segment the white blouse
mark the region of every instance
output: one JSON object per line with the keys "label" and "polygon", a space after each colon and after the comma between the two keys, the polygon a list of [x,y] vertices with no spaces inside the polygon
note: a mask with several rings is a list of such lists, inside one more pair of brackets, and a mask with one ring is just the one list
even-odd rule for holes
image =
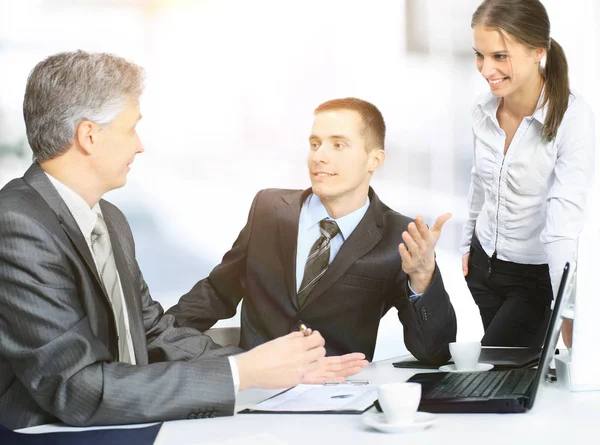
{"label": "white blouse", "polygon": [[472,109],[474,148],[474,158],[468,199],[469,213],[463,232],[460,250],[463,255],[468,252],[474,229],[487,255],[491,257],[495,250],[498,259],[525,264],[549,264],[553,289],[556,296],[565,262],[574,260],[577,247],[577,238],[583,227],[586,205],[586,196],[593,183],[595,142],[593,112],[578,94],[572,93],[556,138],[549,143],[542,140],[541,133],[548,107],[537,108],[534,114],[523,119],[504,156],[505,134],[495,117],[501,100],[489,92],[478,98]]}

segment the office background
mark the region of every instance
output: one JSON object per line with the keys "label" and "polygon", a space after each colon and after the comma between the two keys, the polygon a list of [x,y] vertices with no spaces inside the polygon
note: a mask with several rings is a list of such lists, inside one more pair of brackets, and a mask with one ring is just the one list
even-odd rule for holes
{"label": "office background", "polygon": [[[446,210],[454,215],[445,228],[437,250],[438,261],[458,317],[460,339],[479,339],[482,333],[478,311],[463,280],[458,249],[461,228],[467,213],[466,201],[472,152],[470,109],[473,99],[488,88],[475,68],[469,20],[480,0],[21,0],[0,0],[0,186],[24,171],[31,161],[21,110],[26,77],[35,64],[48,55],[67,50],[107,51],[144,65],[148,75],[139,132],[147,152],[137,157],[125,188],[107,194],[128,216],[136,239],[138,258],[154,298],[168,308],[218,263],[242,229],[254,194],[264,187],[305,188],[309,186],[305,161],[313,109],[322,101],[354,95],[372,102],[380,108],[387,122],[386,161],[371,183],[386,204],[410,217],[422,213],[429,223]],[[582,93],[600,117],[600,5],[595,0],[544,0],[552,25],[552,35],[564,48],[569,61],[572,88]],[[404,354],[401,329],[393,309],[382,321],[375,359]],[[598,205],[590,205],[589,230],[598,231]],[[224,326],[239,324],[238,316],[218,324]],[[590,203],[597,202],[595,188]]]}

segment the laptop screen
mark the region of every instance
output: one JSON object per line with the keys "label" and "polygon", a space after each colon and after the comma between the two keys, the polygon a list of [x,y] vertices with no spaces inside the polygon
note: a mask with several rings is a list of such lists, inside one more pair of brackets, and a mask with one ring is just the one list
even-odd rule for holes
{"label": "laptop screen", "polygon": [[538,387],[548,370],[553,357],[560,333],[562,324],[562,320],[561,315],[564,307],[564,303],[567,299],[564,294],[569,288],[570,281],[572,276],[570,264],[567,262],[564,268],[556,299],[554,303],[554,307],[550,321],[547,330],[542,351],[538,365],[537,372],[533,382],[530,388],[529,399],[526,404],[528,409],[532,407],[536,396]]}

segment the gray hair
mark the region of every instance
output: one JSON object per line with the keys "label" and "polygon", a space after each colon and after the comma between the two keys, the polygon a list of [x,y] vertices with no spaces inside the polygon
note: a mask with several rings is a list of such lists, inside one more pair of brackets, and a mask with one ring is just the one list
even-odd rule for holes
{"label": "gray hair", "polygon": [[122,112],[128,99],[138,100],[143,90],[144,72],[141,67],[122,58],[109,54],[77,51],[55,54],[37,64],[28,77],[23,106],[27,137],[35,158],[39,162],[47,161],[63,154],[69,149],[76,134],[77,126],[85,119],[102,126],[110,123]]}

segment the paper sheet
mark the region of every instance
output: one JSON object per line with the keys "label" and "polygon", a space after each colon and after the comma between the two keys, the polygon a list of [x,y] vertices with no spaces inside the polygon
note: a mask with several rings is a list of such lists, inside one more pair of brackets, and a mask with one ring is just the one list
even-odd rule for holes
{"label": "paper sheet", "polygon": [[251,410],[279,412],[309,412],[352,411],[361,412],[367,409],[377,399],[377,386],[355,386],[347,384],[341,384],[334,386],[308,385],[299,385],[285,392],[281,393],[250,408]]}

